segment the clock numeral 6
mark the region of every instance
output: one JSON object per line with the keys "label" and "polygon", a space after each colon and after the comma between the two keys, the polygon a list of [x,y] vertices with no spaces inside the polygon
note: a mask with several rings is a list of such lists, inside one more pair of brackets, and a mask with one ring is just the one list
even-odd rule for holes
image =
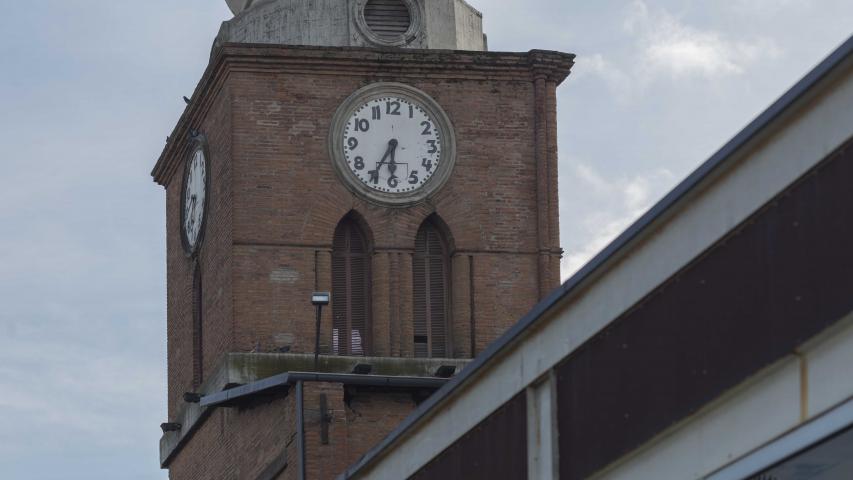
{"label": "clock numeral 6", "polygon": [[355,157],[355,158],[353,163],[355,168],[358,170],[362,170],[365,168],[365,164],[363,158],[359,156]]}
{"label": "clock numeral 6", "polygon": [[349,137],[347,140],[347,144],[350,150],[353,150],[357,148],[359,142],[358,141],[355,137]]}
{"label": "clock numeral 6", "polygon": [[408,179],[408,183],[412,185],[418,184],[419,180],[418,176],[418,172],[417,170],[413,170],[410,175]]}
{"label": "clock numeral 6", "polygon": [[427,170],[425,171],[430,172],[432,168],[432,162],[430,159],[424,158],[422,161],[422,166]]}
{"label": "clock numeral 6", "polygon": [[390,188],[395,188],[398,186],[399,182],[397,178],[393,176],[389,178],[387,183]]}
{"label": "clock numeral 6", "polygon": [[360,131],[365,132],[369,131],[370,127],[370,122],[366,119],[356,119],[355,122],[355,131],[358,132]]}

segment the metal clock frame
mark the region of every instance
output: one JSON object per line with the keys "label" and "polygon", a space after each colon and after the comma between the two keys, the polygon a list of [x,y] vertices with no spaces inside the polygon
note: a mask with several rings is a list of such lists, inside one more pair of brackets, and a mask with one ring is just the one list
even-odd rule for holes
{"label": "metal clock frame", "polygon": [[[185,161],[181,193],[180,208],[180,234],[183,248],[186,256],[192,258],[196,257],[203,242],[207,223],[211,192],[210,186],[211,182],[211,164],[208,141],[205,135],[195,131],[191,139],[191,147],[190,152]],[[205,165],[205,193],[204,208],[199,233],[194,246],[190,245],[185,228],[186,202],[186,195],[187,181],[189,176],[192,159],[197,151],[201,150],[204,157]]]}
{"label": "metal clock frame", "polygon": [[[406,84],[394,82],[378,82],[366,86],[356,91],[339,106],[332,119],[328,142],[329,153],[335,170],[347,188],[359,196],[371,202],[384,206],[404,207],[422,202],[439,189],[447,182],[455,166],[456,156],[456,140],[454,128],[447,114],[436,101],[425,92]],[[442,149],[438,169],[426,183],[415,191],[402,193],[388,193],[375,190],[367,186],[351,173],[346,162],[341,136],[354,111],[368,101],[389,96],[397,96],[406,97],[422,105],[432,119],[434,119],[442,140]]]}

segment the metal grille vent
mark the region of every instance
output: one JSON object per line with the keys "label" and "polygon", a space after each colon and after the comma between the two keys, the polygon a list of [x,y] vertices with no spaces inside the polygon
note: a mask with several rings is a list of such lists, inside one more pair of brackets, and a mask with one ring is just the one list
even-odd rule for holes
{"label": "metal grille vent", "polygon": [[397,39],[408,31],[411,25],[411,14],[407,5],[401,0],[369,0],[365,6],[364,11],[364,18],[369,29],[383,40],[392,41]]}

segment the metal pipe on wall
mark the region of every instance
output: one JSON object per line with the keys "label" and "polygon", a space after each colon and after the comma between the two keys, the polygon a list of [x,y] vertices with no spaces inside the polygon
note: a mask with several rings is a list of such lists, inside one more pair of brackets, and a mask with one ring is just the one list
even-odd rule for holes
{"label": "metal pipe on wall", "polygon": [[299,380],[296,384],[296,400],[297,440],[297,449],[299,457],[298,478],[301,480],[306,480],[306,465],[305,442],[304,407],[304,382]]}

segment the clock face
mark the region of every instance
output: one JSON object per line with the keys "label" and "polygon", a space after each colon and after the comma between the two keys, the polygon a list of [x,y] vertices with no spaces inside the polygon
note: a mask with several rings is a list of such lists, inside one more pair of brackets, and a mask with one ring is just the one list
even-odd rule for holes
{"label": "clock face", "polygon": [[354,189],[374,200],[400,204],[419,200],[446,180],[453,160],[453,136],[449,121],[437,103],[420,91],[401,84],[375,84],[355,94],[339,110],[331,133],[332,153],[339,171]]}
{"label": "clock face", "polygon": [[194,253],[199,245],[202,231],[204,225],[207,189],[207,163],[204,150],[200,145],[193,153],[189,160],[186,169],[182,203],[182,225],[185,247],[189,253]]}
{"label": "clock face", "polygon": [[441,165],[442,139],[435,120],[423,107],[411,99],[400,96],[390,96],[370,100],[362,104],[352,113],[340,139],[348,168],[364,185],[374,190],[390,193],[410,192],[423,187]]}

